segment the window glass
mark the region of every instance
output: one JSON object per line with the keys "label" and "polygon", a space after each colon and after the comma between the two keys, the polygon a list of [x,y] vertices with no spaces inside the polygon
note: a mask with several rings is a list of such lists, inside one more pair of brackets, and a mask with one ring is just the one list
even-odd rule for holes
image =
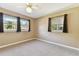
{"label": "window glass", "polygon": [[24,19],[20,19],[21,29],[21,31],[28,31],[29,29],[29,21]]}
{"label": "window glass", "polygon": [[4,32],[13,32],[11,31],[16,32],[17,28],[17,18],[13,16],[5,15],[3,15],[3,24]]}
{"label": "window glass", "polygon": [[54,32],[63,32],[63,28],[64,16],[58,16],[60,17],[56,17],[52,18],[51,23],[51,31]]}

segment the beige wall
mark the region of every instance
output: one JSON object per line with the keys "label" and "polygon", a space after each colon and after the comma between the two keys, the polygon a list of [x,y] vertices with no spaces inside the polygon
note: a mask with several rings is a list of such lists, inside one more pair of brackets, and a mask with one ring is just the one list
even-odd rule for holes
{"label": "beige wall", "polygon": [[0,12],[4,12],[3,13],[15,16],[19,16],[23,18],[30,19],[31,21],[31,32],[12,32],[0,33],[0,45],[6,45],[4,44],[14,43],[19,41],[26,40],[30,38],[34,38],[35,36],[35,20],[34,19],[24,15],[22,15],[18,13],[14,12],[1,8],[0,7]]}
{"label": "beige wall", "polygon": [[[0,33],[0,45],[3,45],[15,42],[19,41],[26,40],[29,38],[32,38],[39,37],[44,39],[47,40],[60,43],[72,46],[77,47],[79,47],[78,44],[79,46],[79,25],[78,27],[79,23],[79,7],[75,8],[73,8],[71,9],[58,12],[54,13],[51,14],[40,18],[36,20],[30,17],[23,15],[22,15],[18,13],[14,12],[1,8],[0,7],[0,12],[4,12],[3,13],[15,16],[19,16],[23,18],[30,19],[31,21],[31,30],[33,31],[29,32],[17,32],[19,33],[15,32],[13,32],[7,33],[9,32],[4,33]],[[68,27],[69,33],[58,33],[48,32],[48,18],[51,17],[52,17],[65,14],[65,13],[68,14]]]}
{"label": "beige wall", "polygon": [[[45,40],[47,40],[60,43],[72,46],[77,47],[79,47],[79,7],[75,7],[77,8],[74,8],[67,10],[57,12],[43,17],[39,18],[37,22],[38,22],[38,34],[37,32],[38,36],[38,37],[43,38]],[[52,17],[65,14],[65,13],[68,14],[68,27],[69,33],[58,33],[48,32],[48,18],[51,17]]]}

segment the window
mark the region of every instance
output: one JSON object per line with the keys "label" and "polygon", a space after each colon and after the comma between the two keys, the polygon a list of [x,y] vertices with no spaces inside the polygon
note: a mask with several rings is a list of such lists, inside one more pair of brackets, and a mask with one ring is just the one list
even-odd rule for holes
{"label": "window", "polygon": [[4,32],[16,32],[17,30],[17,17],[7,15],[3,15],[3,24]]}
{"label": "window", "polygon": [[26,31],[30,32],[30,20],[23,19],[19,17],[12,16],[1,13],[0,14],[0,32],[17,32]]}
{"label": "window", "polygon": [[51,19],[51,31],[54,32],[63,32],[63,28],[64,20],[64,15],[62,16],[55,17]]}
{"label": "window", "polygon": [[24,19],[20,19],[20,21],[21,31],[29,31],[29,27],[30,23],[29,25],[29,20]]}

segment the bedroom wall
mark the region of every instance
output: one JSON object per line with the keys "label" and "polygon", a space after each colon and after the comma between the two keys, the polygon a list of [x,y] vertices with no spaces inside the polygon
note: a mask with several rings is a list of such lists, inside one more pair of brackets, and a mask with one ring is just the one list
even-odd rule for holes
{"label": "bedroom wall", "polygon": [[[55,42],[68,45],[70,46],[77,47],[79,48],[79,7],[74,7],[76,8],[67,9],[69,10],[64,10],[54,13],[48,15],[40,18],[37,20],[38,24],[38,34],[37,32],[38,37],[43,39],[44,40],[52,41]],[[50,17],[54,17],[59,15],[63,15],[64,14],[68,14],[68,31],[70,32],[66,33],[60,33],[48,32],[48,18]]]}
{"label": "bedroom wall", "polygon": [[18,42],[19,41],[26,40],[30,38],[35,38],[35,22],[34,24],[35,20],[34,19],[24,15],[11,11],[8,10],[3,8],[0,8],[0,12],[4,12],[3,13],[15,16],[18,16],[22,18],[30,19],[31,21],[31,32],[10,32],[0,33],[0,47],[2,45],[6,45],[12,43]]}

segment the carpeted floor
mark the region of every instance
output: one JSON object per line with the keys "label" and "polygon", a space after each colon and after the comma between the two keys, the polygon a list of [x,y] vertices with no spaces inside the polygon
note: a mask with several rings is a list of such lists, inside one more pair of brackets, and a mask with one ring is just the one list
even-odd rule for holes
{"label": "carpeted floor", "polygon": [[76,51],[69,49],[61,47],[54,45],[49,44],[38,40],[34,40],[27,42],[16,45],[7,47],[5,48],[0,49],[0,55],[3,56],[78,56],[79,54],[79,52],[77,51]]}

